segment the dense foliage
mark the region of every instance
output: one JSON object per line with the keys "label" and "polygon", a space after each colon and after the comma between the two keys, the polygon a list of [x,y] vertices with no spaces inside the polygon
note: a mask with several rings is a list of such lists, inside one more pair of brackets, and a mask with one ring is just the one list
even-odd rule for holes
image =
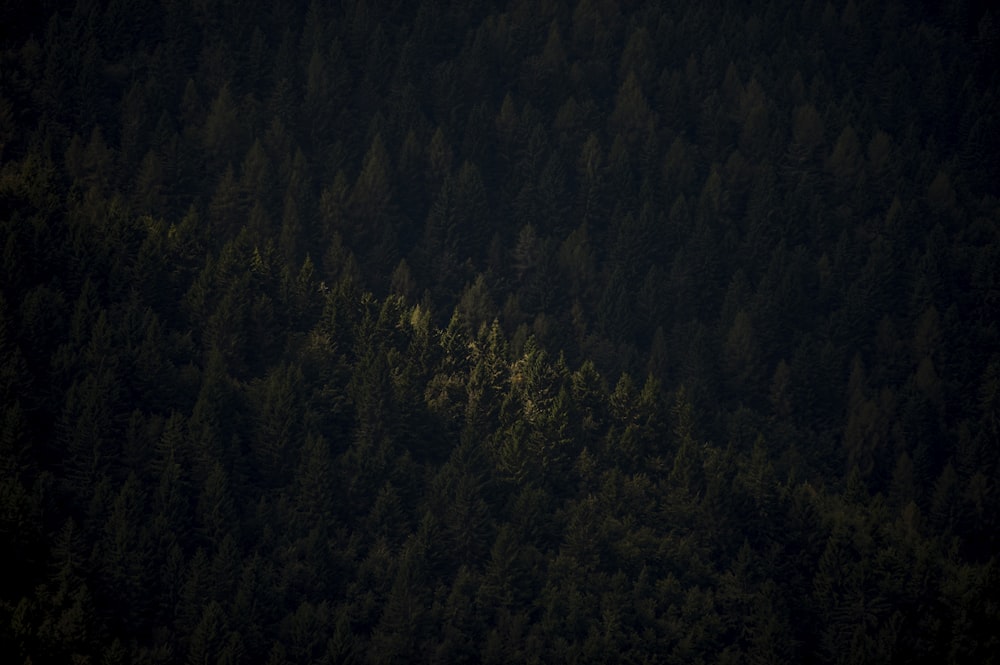
{"label": "dense foliage", "polygon": [[1000,133],[998,17],[978,2],[701,2],[349,0],[342,2],[82,1],[4,4],[0,17],[0,541],[9,562],[0,583],[0,650],[17,663],[361,663],[366,662],[989,663],[1000,655]]}

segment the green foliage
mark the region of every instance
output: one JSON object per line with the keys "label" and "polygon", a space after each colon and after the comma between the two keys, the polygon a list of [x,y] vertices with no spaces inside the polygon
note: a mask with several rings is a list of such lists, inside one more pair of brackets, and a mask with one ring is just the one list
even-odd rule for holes
{"label": "green foliage", "polygon": [[581,0],[567,3],[84,3],[0,9],[0,345],[0,544],[11,561],[0,587],[0,648],[16,662],[138,663],[453,662],[995,662],[999,545],[998,259],[996,27],[982,2],[900,9],[895,3],[806,3],[793,11],[729,2],[677,6]]}

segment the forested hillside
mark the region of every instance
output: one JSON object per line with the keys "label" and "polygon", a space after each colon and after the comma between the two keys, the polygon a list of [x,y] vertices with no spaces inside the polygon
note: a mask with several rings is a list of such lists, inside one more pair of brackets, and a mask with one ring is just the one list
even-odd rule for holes
{"label": "forested hillside", "polygon": [[987,2],[819,1],[412,1],[77,0],[76,6],[52,1],[0,6],[0,546],[8,561],[0,581],[0,651],[10,663],[739,663],[996,663],[1000,648],[1000,19]]}

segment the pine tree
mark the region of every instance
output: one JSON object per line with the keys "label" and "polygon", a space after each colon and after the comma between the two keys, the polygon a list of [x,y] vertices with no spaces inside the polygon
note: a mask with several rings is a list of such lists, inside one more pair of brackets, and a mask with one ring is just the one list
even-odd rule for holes
{"label": "pine tree", "polygon": [[196,513],[198,527],[206,545],[221,544],[227,535],[235,531],[240,523],[237,521],[238,515],[231,490],[228,475],[220,463],[215,463],[205,481],[198,502]]}

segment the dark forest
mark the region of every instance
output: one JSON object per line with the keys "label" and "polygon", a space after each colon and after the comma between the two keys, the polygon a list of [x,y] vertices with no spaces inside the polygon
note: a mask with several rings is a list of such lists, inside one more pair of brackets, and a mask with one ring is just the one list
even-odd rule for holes
{"label": "dark forest", "polygon": [[15,664],[712,663],[998,663],[1000,649],[1000,14],[985,2],[710,0],[686,3],[597,0],[313,0],[99,0],[14,2],[0,5],[0,547],[9,559],[0,581],[0,653]]}

